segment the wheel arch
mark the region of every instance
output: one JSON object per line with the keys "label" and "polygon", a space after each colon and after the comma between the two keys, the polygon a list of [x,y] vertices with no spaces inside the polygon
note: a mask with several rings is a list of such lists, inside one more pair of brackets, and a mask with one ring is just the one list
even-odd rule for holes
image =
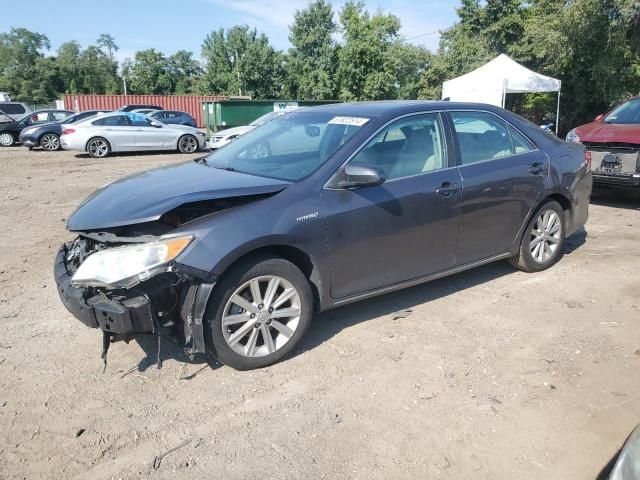
{"label": "wheel arch", "polygon": [[565,232],[570,231],[570,227],[573,223],[573,206],[570,197],[566,192],[562,192],[558,190],[553,190],[546,193],[540,197],[540,200],[536,202],[524,220],[516,237],[513,242],[510,250],[514,255],[518,251],[527,226],[542,204],[552,200],[560,204],[564,212],[564,222]]}
{"label": "wheel arch", "polygon": [[274,243],[274,244],[255,246],[231,258],[227,258],[222,269],[218,273],[219,278],[223,277],[241,263],[250,261],[253,258],[257,258],[267,256],[276,256],[289,261],[295,265],[303,274],[308,279],[314,298],[314,308],[316,311],[320,310],[323,304],[323,291],[320,271],[317,264],[314,260],[308,253],[297,247],[282,243]]}

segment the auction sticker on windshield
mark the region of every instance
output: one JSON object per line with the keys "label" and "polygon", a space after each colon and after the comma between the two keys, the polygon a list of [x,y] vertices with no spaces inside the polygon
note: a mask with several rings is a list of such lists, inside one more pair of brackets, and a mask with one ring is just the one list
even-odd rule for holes
{"label": "auction sticker on windshield", "polygon": [[370,120],[367,118],[355,117],[337,116],[330,120],[327,124],[336,124],[356,126],[362,126]]}

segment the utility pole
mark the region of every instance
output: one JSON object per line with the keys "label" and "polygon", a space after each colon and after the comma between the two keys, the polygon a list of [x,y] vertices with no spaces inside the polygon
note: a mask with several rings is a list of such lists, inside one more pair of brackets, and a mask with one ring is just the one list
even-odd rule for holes
{"label": "utility pole", "polygon": [[242,92],[240,76],[240,69],[238,52],[236,49],[235,53],[236,63],[236,68],[238,80],[239,96],[242,96]]}
{"label": "utility pole", "polygon": [[124,94],[125,95],[127,95],[127,86],[126,77],[127,76],[123,75]]}

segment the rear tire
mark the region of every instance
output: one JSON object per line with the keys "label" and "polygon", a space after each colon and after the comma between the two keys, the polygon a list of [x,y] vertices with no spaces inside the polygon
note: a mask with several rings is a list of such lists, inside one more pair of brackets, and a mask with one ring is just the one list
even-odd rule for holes
{"label": "rear tire", "polygon": [[42,149],[49,151],[55,151],[60,149],[60,138],[55,134],[49,133],[42,136],[39,142]]}
{"label": "rear tire", "polygon": [[564,254],[565,238],[564,211],[559,203],[551,199],[539,206],[527,225],[522,238],[518,254],[510,259],[510,263],[515,267],[526,272],[537,272],[549,268],[559,261]]}
{"label": "rear tire", "polygon": [[94,137],[87,142],[86,150],[92,158],[104,158],[108,156],[111,152],[111,148],[109,142],[105,139],[101,137]]}
{"label": "rear tire", "polygon": [[4,133],[0,133],[0,145],[2,146],[9,147],[14,145],[16,141],[14,135],[9,132],[2,132]]}
{"label": "rear tire", "polygon": [[192,135],[183,135],[178,141],[178,150],[182,153],[188,154],[191,153],[195,153],[198,149],[199,145],[198,144],[198,140]]}
{"label": "rear tire", "polygon": [[235,267],[216,287],[207,309],[206,320],[209,346],[219,361],[237,370],[245,370],[265,367],[280,360],[296,348],[304,336],[310,324],[313,311],[313,297],[309,282],[302,272],[292,263],[282,258],[265,255],[251,258]]}

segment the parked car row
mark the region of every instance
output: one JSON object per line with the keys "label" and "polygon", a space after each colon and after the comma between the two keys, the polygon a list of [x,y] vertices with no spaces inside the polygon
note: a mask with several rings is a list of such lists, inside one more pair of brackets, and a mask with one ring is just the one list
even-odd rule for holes
{"label": "parked car row", "polygon": [[623,103],[605,114],[597,116],[593,122],[572,129],[566,136],[566,141],[583,144],[590,155],[594,186],[625,191],[640,192],[640,97],[635,97]]}
{"label": "parked car row", "polygon": [[190,153],[200,150],[206,146],[204,133],[195,128],[196,122],[189,114],[184,112],[163,110],[158,107],[142,105],[127,105],[115,112],[95,110],[76,113],[69,110],[46,109],[29,112],[11,121],[0,125],[0,146],[11,146],[19,143],[31,149],[39,147],[45,150],[53,151],[61,148],[85,152],[96,158],[103,158],[114,152],[161,150],[177,150],[184,153]]}

